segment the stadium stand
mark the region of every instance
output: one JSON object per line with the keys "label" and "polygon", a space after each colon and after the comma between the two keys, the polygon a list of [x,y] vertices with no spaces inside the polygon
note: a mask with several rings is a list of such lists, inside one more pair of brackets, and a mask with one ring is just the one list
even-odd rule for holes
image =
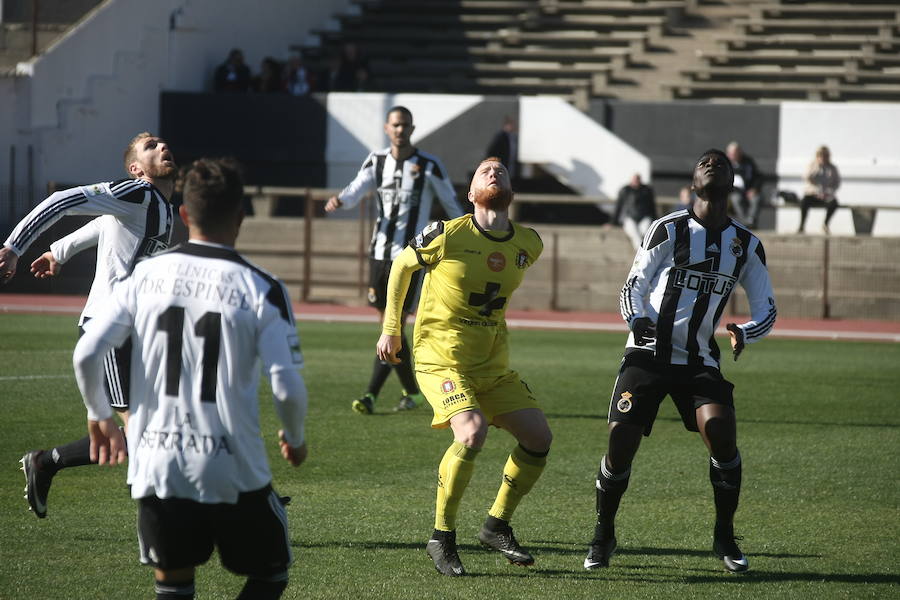
{"label": "stadium stand", "polygon": [[490,93],[557,94],[581,104],[586,97],[636,100],[659,99],[803,99],[825,101],[864,100],[895,101],[900,98],[900,6],[888,1],[712,0],[432,0],[424,12],[414,0],[354,0],[359,14],[337,16],[339,30],[317,30],[320,46],[298,46],[309,64],[322,69],[342,43],[355,43],[368,55],[376,90],[459,93]]}
{"label": "stadium stand", "polygon": [[[7,73],[14,69],[17,63],[31,56],[33,49],[43,52],[70,27],[102,0],[41,0],[41,3],[25,2],[0,2],[0,73]],[[33,25],[37,22],[37,36],[33,35]],[[38,7],[37,15],[32,14],[34,5]]]}

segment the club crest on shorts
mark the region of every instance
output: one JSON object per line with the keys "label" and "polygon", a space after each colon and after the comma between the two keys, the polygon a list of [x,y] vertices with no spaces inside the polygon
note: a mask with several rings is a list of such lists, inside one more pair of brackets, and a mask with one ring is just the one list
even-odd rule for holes
{"label": "club crest on shorts", "polygon": [[618,400],[616,405],[618,410],[623,413],[629,412],[633,406],[632,400],[631,399],[634,395],[627,391],[622,393],[620,399]]}
{"label": "club crest on shorts", "polygon": [[450,380],[445,380],[441,385],[442,391],[448,394],[453,392],[456,388],[455,383]]}
{"label": "club crest on shorts", "polygon": [[736,258],[740,258],[743,254],[743,248],[741,242],[739,238],[736,237],[731,240],[730,245],[730,251]]}
{"label": "club crest on shorts", "polygon": [[503,253],[499,252],[494,252],[488,256],[487,260],[487,264],[490,270],[494,272],[500,272],[505,268],[506,264],[506,258]]}
{"label": "club crest on shorts", "polygon": [[371,287],[368,289],[367,298],[368,302],[373,303],[377,302],[377,294],[375,288]]}

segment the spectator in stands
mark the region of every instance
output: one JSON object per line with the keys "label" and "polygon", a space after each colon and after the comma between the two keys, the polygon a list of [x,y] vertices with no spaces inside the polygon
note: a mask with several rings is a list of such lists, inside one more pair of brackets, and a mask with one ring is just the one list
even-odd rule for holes
{"label": "spectator in stands", "polygon": [[214,79],[214,91],[219,92],[246,92],[250,89],[251,77],[250,69],[245,65],[243,53],[240,49],[235,48],[231,50],[226,61],[215,70]]}
{"label": "spectator in stands", "polygon": [[620,224],[636,250],[640,248],[643,237],[652,221],[656,219],[656,208],[655,195],[653,189],[642,182],[640,174],[635,172],[628,184],[622,187],[619,192],[611,224]]}
{"label": "spectator in stands", "polygon": [[278,93],[284,91],[284,83],[282,79],[282,67],[278,60],[268,56],[262,60],[259,74],[252,79],[252,90],[261,93]]}
{"label": "spectator in stands", "polygon": [[502,129],[495,134],[485,152],[485,157],[497,157],[507,169],[508,174],[514,183],[517,179],[519,175],[517,121],[511,116],[508,115],[504,117]]}
{"label": "spectator in stands", "polygon": [[689,186],[683,186],[679,191],[677,210],[684,209],[692,209],[696,196]]}
{"label": "spectator in stands", "polygon": [[309,94],[313,87],[311,74],[308,69],[304,66],[301,55],[297,53],[292,53],[285,68],[284,81],[285,86],[288,92],[295,96],[304,96]]}
{"label": "spectator in stands", "polygon": [[342,46],[337,64],[337,68],[332,80],[331,91],[363,91],[369,84],[370,75],[367,61],[362,55],[355,44],[347,43]]}
{"label": "spectator in stands", "polygon": [[810,206],[824,206],[826,210],[825,220],[822,227],[826,235],[830,233],[829,223],[838,206],[838,202],[835,193],[840,185],[840,176],[837,167],[831,162],[829,148],[823,145],[817,149],[814,160],[809,165],[804,176],[804,180],[806,184],[801,202],[801,220],[798,232],[803,234],[808,213]]}
{"label": "spectator in stands", "polygon": [[754,160],[749,155],[745,154],[737,141],[732,141],[727,146],[726,153],[731,162],[734,173],[734,187],[729,197],[729,203],[739,221],[752,228],[756,227],[760,209],[761,197],[760,188],[762,176]]}

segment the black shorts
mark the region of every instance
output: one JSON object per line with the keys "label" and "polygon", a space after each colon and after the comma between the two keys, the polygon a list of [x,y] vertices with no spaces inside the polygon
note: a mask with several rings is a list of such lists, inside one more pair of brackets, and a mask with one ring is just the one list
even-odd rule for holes
{"label": "black shorts", "polygon": [[[107,399],[112,408],[121,412],[129,409],[130,399],[130,372],[132,345],[130,336],[121,346],[110,351],[104,359],[104,365]],[[79,326],[79,337],[84,334],[83,326]],[[85,318],[85,323],[91,319]]]}
{"label": "black shorts", "polygon": [[670,395],[678,410],[685,427],[690,431],[698,431],[696,420],[696,409],[705,404],[721,404],[733,407],[733,385],[724,378],[719,369],[710,366],[678,365],[657,362],[651,352],[637,350],[628,352],[623,359],[614,388],[609,409],[609,421],[644,425],[644,436],[649,436],[660,405],[666,395]]}
{"label": "black shorts", "polygon": [[[392,261],[369,259],[369,285],[367,297],[369,305],[383,312],[386,306],[387,287]],[[418,298],[418,290],[422,275],[422,270],[418,270],[413,275],[403,305],[403,313],[411,313]]]}
{"label": "black shorts", "polygon": [[138,528],[141,562],[165,570],[188,568],[205,563],[210,557],[214,546],[218,549],[223,566],[236,574],[257,577],[267,577],[286,571],[292,560],[285,509],[270,484],[261,489],[240,494],[236,504],[205,504],[185,499],[161,499],[155,496],[138,499]]}

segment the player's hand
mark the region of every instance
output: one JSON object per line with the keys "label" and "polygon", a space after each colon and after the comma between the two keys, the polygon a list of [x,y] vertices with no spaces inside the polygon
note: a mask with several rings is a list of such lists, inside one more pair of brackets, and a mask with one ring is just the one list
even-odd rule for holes
{"label": "player's hand", "polygon": [[337,209],[341,207],[343,203],[337,196],[332,196],[327,200],[325,207],[326,212],[332,212]]}
{"label": "player's hand", "polygon": [[101,465],[105,464],[114,465],[124,463],[127,457],[126,443],[123,433],[114,419],[110,417],[101,421],[88,420],[88,431],[90,439],[90,455],[91,461]]}
{"label": "player's hand", "polygon": [[656,339],[656,324],[648,317],[640,317],[633,320],[631,324],[631,329],[633,333],[636,345],[641,346],[651,343]]}
{"label": "player's hand", "polygon": [[283,429],[278,431],[280,451],[283,458],[289,462],[292,466],[296,467],[303,463],[307,456],[307,447],[305,442],[298,447],[291,446],[286,440]]}
{"label": "player's hand", "polygon": [[0,281],[4,284],[8,283],[15,274],[19,256],[9,248],[5,247],[0,248]]}
{"label": "player's hand", "polygon": [[392,364],[398,364],[402,361],[396,356],[401,348],[401,337],[382,334],[380,337],[376,346],[376,352],[379,359]]}
{"label": "player's hand", "polygon": [[734,361],[737,361],[739,356],[745,347],[744,336],[744,332],[734,323],[730,323],[726,325],[726,329],[729,333],[731,340],[731,344],[733,352],[733,357]]}
{"label": "player's hand", "polygon": [[31,272],[35,278],[42,279],[58,275],[61,270],[61,265],[55,259],[50,251],[43,254],[31,264]]}

